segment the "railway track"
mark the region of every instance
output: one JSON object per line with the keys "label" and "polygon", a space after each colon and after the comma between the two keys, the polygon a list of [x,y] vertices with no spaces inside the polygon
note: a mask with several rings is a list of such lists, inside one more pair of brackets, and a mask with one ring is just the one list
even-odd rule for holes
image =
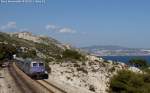
{"label": "railway track", "polygon": [[32,79],[28,76],[15,65],[15,63],[14,63],[10,65],[9,69],[10,73],[14,79],[16,83],[22,92],[23,93],[68,93],[66,92],[62,89],[56,86],[45,80],[34,80]]}
{"label": "railway track", "polygon": [[[14,80],[16,84],[19,88],[21,92],[22,93],[35,93],[35,91],[30,88],[32,87],[29,87],[26,81],[24,81],[24,79],[20,76],[19,75],[16,70],[15,68],[14,70],[14,68],[11,63],[10,66],[9,65],[8,70],[10,74]],[[24,82],[22,82],[23,80]]]}
{"label": "railway track", "polygon": [[37,80],[36,82],[40,83],[39,84],[47,89],[53,93],[67,93],[67,92],[54,85],[49,82],[45,80]]}

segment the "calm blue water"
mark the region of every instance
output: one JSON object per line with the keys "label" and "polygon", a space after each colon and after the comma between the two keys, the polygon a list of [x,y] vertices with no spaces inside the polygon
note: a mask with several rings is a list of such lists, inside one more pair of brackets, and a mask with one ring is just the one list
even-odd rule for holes
{"label": "calm blue water", "polygon": [[106,60],[110,60],[122,62],[127,63],[130,59],[135,58],[141,58],[147,60],[148,63],[150,63],[150,56],[103,56],[102,58]]}

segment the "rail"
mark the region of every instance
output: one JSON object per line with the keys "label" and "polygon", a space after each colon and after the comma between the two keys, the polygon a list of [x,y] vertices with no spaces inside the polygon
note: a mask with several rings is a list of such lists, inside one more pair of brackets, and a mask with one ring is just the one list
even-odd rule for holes
{"label": "rail", "polygon": [[45,80],[37,80],[38,83],[42,86],[49,90],[53,93],[67,93],[67,92],[60,88],[56,86]]}

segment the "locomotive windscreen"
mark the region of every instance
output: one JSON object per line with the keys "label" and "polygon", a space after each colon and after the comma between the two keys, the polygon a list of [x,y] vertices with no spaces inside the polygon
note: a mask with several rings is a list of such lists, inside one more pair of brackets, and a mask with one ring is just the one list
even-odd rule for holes
{"label": "locomotive windscreen", "polygon": [[37,63],[33,63],[33,66],[38,66],[38,64]]}
{"label": "locomotive windscreen", "polygon": [[43,63],[39,63],[39,66],[44,66],[44,64]]}

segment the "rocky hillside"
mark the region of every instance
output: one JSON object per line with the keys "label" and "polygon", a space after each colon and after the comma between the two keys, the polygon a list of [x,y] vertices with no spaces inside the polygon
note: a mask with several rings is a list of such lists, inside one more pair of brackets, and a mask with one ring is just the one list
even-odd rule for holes
{"label": "rocky hillside", "polygon": [[26,32],[12,33],[8,33],[0,32],[0,64],[2,60],[8,59],[12,59],[12,55],[15,54],[19,57],[26,58],[38,58],[36,57],[43,59],[47,64],[48,69],[51,68],[51,72],[49,76],[49,80],[53,82],[62,88],[65,88],[68,93],[107,93],[107,91],[109,87],[109,81],[112,76],[116,74],[118,70],[124,69],[128,69],[135,72],[140,72],[140,70],[136,68],[130,68],[126,65],[124,63],[120,63],[112,62],[105,61],[101,58],[96,57],[82,52],[78,49],[72,48],[72,47],[68,45],[62,44],[58,41],[54,39],[49,37],[33,35],[32,33]]}
{"label": "rocky hillside", "polygon": [[[9,58],[7,57],[14,54],[17,54],[17,56],[25,58],[30,57],[30,58],[34,58],[39,57],[43,59],[47,62],[55,61],[56,62],[61,62],[69,59],[70,60],[80,60],[80,61],[84,59],[84,55],[83,55],[78,51],[75,49],[70,47],[70,46],[62,44],[58,41],[54,39],[49,37],[33,35],[32,33],[26,32],[10,33],[6,33],[0,32],[0,36],[1,52],[5,52],[6,53],[2,54],[1,55],[1,58]],[[7,55],[7,56],[5,55],[3,54],[8,54]],[[5,47],[5,49],[2,48]],[[6,56],[4,57],[2,57],[2,56]],[[7,51],[8,50],[10,51]]]}
{"label": "rocky hillside", "polygon": [[[62,83],[62,85],[69,85],[67,86],[71,89],[75,89],[73,88],[76,87],[79,89],[82,88],[91,91],[91,93],[107,93],[107,91],[109,87],[109,81],[112,76],[117,73],[117,71],[121,70],[122,69],[127,69],[126,65],[122,63],[115,63],[104,62],[101,60],[94,60],[90,59],[87,61],[83,62],[79,62],[73,63],[75,62],[63,63],[58,63],[52,62],[49,64],[52,70],[49,78],[54,80],[58,83]],[[88,93],[84,91],[79,90],[81,91],[76,93]],[[75,92],[70,92],[73,93]]]}

